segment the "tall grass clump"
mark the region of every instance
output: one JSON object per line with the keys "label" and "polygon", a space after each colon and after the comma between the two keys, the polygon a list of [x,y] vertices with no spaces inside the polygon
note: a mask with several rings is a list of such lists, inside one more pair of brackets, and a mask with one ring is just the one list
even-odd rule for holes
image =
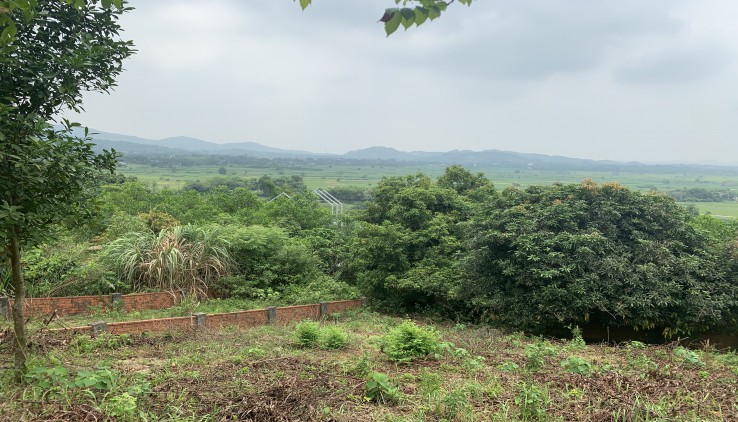
{"label": "tall grass clump", "polygon": [[231,259],[220,229],[216,226],[200,227],[191,225],[163,229],[157,234],[132,232],[108,244],[104,252],[105,259],[116,268],[120,276],[131,284],[134,290],[154,289],[161,290],[183,290],[193,297],[206,298],[209,284],[218,278],[228,274],[231,268]]}

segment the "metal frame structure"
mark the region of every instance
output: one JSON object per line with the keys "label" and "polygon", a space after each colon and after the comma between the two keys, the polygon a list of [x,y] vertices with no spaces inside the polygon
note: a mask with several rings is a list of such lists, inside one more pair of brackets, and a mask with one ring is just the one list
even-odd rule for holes
{"label": "metal frame structure", "polygon": [[336,215],[343,214],[343,203],[328,192],[324,190],[320,189],[315,189],[313,192],[317,195],[326,203],[330,205],[331,209],[331,214]]}

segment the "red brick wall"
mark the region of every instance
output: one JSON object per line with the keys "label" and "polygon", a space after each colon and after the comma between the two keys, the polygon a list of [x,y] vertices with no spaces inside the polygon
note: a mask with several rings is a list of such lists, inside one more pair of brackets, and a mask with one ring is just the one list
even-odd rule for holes
{"label": "red brick wall", "polygon": [[[28,298],[25,302],[24,313],[26,317],[44,317],[52,315],[54,311],[60,316],[70,316],[92,312],[99,309],[112,309],[112,295],[103,296],[82,296],[60,297]],[[169,308],[182,302],[182,294],[178,291],[172,292],[159,292],[134,294],[122,296],[123,309],[127,312],[135,310],[155,310]],[[11,298],[9,301],[11,309],[14,302]]]}
{"label": "red brick wall", "polygon": [[123,308],[127,313],[133,310],[150,310],[165,309],[180,304],[182,300],[182,294],[178,291],[173,291],[171,292],[166,292],[144,293],[126,295],[122,296]]}
{"label": "red brick wall", "polygon": [[359,308],[363,306],[364,300],[362,299],[357,299],[355,300],[350,300],[340,301],[328,302],[327,309],[328,314],[334,313],[338,313],[343,312],[350,309],[355,309]]}
{"label": "red brick wall", "polygon": [[[107,332],[114,334],[136,334],[146,332],[164,332],[195,328],[197,323],[197,317],[195,315],[186,317],[156,319],[107,323]],[[206,315],[205,328],[210,329],[217,329],[227,326],[234,326],[246,328],[268,324],[268,311],[263,309],[226,313],[212,314]],[[320,315],[320,304],[315,304],[283,307],[276,308],[277,323],[284,323],[306,319],[318,319]],[[363,304],[363,300],[354,300],[327,302],[328,313],[342,312],[346,310],[360,308]],[[92,334],[91,326],[77,327],[45,330],[48,333],[62,332],[69,333]]]}
{"label": "red brick wall", "polygon": [[320,304],[311,304],[309,305],[305,305],[282,307],[278,307],[276,315],[277,322],[286,322],[297,321],[305,319],[320,319]]}
{"label": "red brick wall", "polygon": [[[32,298],[26,299],[25,303],[24,314],[28,317],[35,317],[50,316],[55,310],[58,316],[68,316],[91,312],[97,309],[105,309],[109,307],[111,303],[111,296],[77,296],[75,297],[58,297]],[[10,299],[10,307],[12,308],[14,301]]]}
{"label": "red brick wall", "polygon": [[252,310],[228,313],[212,314],[208,314],[206,317],[206,326],[219,328],[231,325],[245,328],[268,324],[267,310],[263,309],[259,310]]}
{"label": "red brick wall", "polygon": [[185,329],[191,329],[195,324],[193,315],[187,317],[183,317],[143,320],[111,323],[107,324],[107,332],[114,334],[139,334],[145,332],[156,332],[175,331]]}

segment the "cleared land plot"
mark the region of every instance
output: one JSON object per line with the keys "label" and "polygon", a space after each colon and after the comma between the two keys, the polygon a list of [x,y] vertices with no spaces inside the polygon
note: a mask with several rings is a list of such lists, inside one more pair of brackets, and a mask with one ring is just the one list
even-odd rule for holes
{"label": "cleared land plot", "polygon": [[[0,388],[0,416],[5,420],[102,420],[114,413],[130,415],[127,420],[373,421],[642,420],[737,420],[738,357],[734,354],[697,351],[688,353],[672,345],[649,347],[637,343],[615,347],[528,338],[519,334],[505,334],[486,327],[439,326],[441,338],[450,344],[438,356],[403,364],[391,363],[379,349],[376,339],[403,320],[367,312],[360,312],[329,319],[321,324],[349,333],[349,347],[339,350],[306,349],[295,346],[294,326],[267,326],[249,330],[226,329],[221,331],[154,336],[134,336],[94,340],[87,337],[61,339],[34,338],[33,367],[65,367],[72,373],[108,369],[120,376],[109,391],[58,390],[33,384],[20,388],[3,381]],[[400,392],[395,402],[382,404],[365,399],[365,382],[368,372],[383,372]],[[3,351],[1,367],[10,366],[10,354]],[[134,403],[129,412],[123,404]]]}

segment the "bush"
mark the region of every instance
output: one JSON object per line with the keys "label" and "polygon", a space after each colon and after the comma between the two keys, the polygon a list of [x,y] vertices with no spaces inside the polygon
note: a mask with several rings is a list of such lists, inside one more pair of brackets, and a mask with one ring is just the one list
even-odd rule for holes
{"label": "bush", "polygon": [[357,288],[346,283],[321,274],[316,274],[314,278],[302,284],[293,284],[286,286],[283,291],[282,299],[284,303],[293,304],[303,304],[318,303],[322,301],[326,301],[345,300],[355,298],[360,296],[360,292]]}
{"label": "bush", "polygon": [[346,347],[348,343],[348,336],[346,332],[337,327],[328,327],[321,331],[319,339],[319,343],[322,348],[327,349],[342,349]]}
{"label": "bush", "polygon": [[380,340],[381,350],[387,355],[390,360],[398,362],[408,362],[420,358],[427,357],[435,353],[439,347],[439,335],[434,328],[424,328],[417,326],[413,321],[405,321],[389,332]]}
{"label": "bush", "polygon": [[127,280],[136,289],[146,288],[160,290],[170,290],[183,289],[190,295],[196,297],[206,296],[209,284],[228,273],[231,268],[231,259],[228,249],[228,244],[218,226],[201,227],[188,225],[161,230],[158,234],[148,233],[131,233],[111,243],[106,247],[104,256],[109,263],[117,269],[121,278]]}
{"label": "bush", "polygon": [[476,216],[472,226],[468,272],[460,292],[485,315],[505,325],[532,331],[563,332],[564,327],[578,325],[625,326],[673,335],[720,327],[732,321],[738,281],[726,276],[718,256],[711,251],[710,239],[692,226],[685,210],[665,195],[633,191],[615,183],[597,184],[590,180],[575,185],[532,186],[524,190],[509,189]]}
{"label": "bush", "polygon": [[321,333],[320,326],[316,321],[304,321],[296,325],[294,334],[297,346],[306,348],[315,347],[319,342]]}

